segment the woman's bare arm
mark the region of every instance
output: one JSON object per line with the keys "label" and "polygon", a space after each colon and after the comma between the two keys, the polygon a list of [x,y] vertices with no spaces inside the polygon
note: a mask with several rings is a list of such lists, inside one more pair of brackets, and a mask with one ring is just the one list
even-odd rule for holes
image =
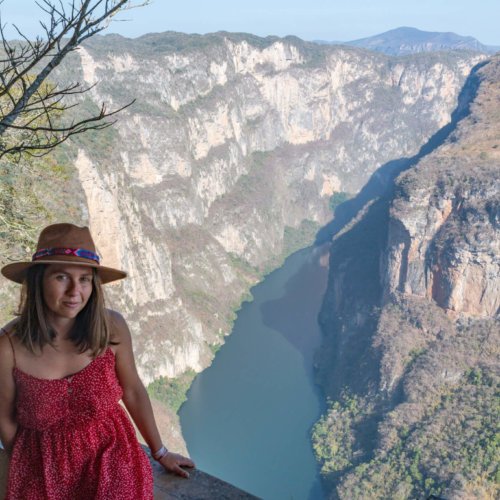
{"label": "woman's bare arm", "polygon": [[0,332],[0,440],[7,453],[10,454],[17,431],[18,426],[15,417],[15,403],[16,389],[13,376],[14,360],[14,356],[10,342],[3,328]]}
{"label": "woman's bare arm", "polygon": [[[138,375],[133,354],[131,336],[127,324],[121,315],[115,312],[111,312],[111,322],[115,340],[119,342],[115,349],[116,355],[116,370],[118,378],[123,390],[123,401],[133,420],[150,449],[154,452],[160,449],[162,445],[161,438],[155,421],[151,404],[147,392]],[[190,475],[179,466],[194,467],[194,463],[189,459],[177,454],[169,452],[159,462],[167,469],[185,478]]]}

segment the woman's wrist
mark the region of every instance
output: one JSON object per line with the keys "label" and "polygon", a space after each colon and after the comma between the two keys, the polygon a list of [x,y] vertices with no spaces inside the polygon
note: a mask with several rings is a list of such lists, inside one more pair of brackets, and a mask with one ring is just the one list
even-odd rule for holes
{"label": "woman's wrist", "polygon": [[162,446],[157,450],[153,452],[150,448],[152,457],[155,461],[159,461],[168,453],[168,449],[162,444]]}

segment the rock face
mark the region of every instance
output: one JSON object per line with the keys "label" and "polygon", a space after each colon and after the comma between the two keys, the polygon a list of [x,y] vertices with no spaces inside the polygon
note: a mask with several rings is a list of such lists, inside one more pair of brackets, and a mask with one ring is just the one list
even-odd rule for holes
{"label": "rock face", "polygon": [[500,184],[498,176],[500,132],[496,115],[500,90],[495,80],[500,76],[491,62],[487,71],[479,69],[478,76],[481,81],[481,92],[472,105],[473,117],[461,123],[451,140],[434,155],[421,162],[418,167],[402,176],[398,184],[399,192],[392,205],[387,260],[383,273],[385,300],[396,291],[429,299],[447,311],[478,317],[492,317],[498,314],[500,306],[499,286],[500,252],[500,241],[498,237],[499,219],[498,213]]}
{"label": "rock face", "polygon": [[[499,378],[498,368],[500,264],[500,151],[500,58],[496,57],[475,69],[468,82],[474,90],[467,115],[448,131],[445,142],[397,177],[394,188],[366,205],[356,220],[332,241],[330,281],[321,316],[326,343],[318,359],[320,380],[335,403],[318,424],[314,434],[315,446],[332,498],[417,498],[435,494],[450,498],[492,498],[499,495],[495,475],[499,450],[495,439]],[[340,453],[338,443],[348,443]]]}
{"label": "rock face", "polygon": [[[456,159],[446,160],[440,165],[444,174],[439,183],[417,192],[412,192],[408,198],[400,197],[393,206],[389,231],[389,250],[385,272],[385,284],[386,301],[390,301],[390,295],[396,292],[423,297],[431,300],[447,311],[478,317],[492,317],[499,311],[500,299],[498,292],[500,242],[495,236],[497,222],[489,217],[497,217],[498,202],[495,198],[499,188],[497,180],[488,178],[490,168],[467,162],[461,163]],[[457,178],[457,167],[458,163],[462,174],[456,185],[445,182],[451,177]],[[426,167],[424,162],[415,172],[416,176],[427,176]],[[480,185],[474,182],[476,177],[486,180]],[[411,183],[411,177],[407,176],[404,180]]]}
{"label": "rock face", "polygon": [[114,35],[89,40],[58,73],[60,80],[80,78],[89,84],[98,83],[84,104],[90,109],[101,101],[118,107],[137,97],[137,102],[121,114],[114,129],[73,141],[72,151],[77,176],[87,200],[88,219],[106,263],[126,269],[131,276],[127,283],[111,289],[111,302],[126,313],[135,335],[135,346],[142,375],[146,382],[161,375],[173,377],[189,369],[199,371],[210,362],[213,349],[230,330],[234,310],[257,277],[292,249],[290,241],[312,242],[316,229],[330,220],[329,198],[337,192],[355,193],[377,168],[395,157],[412,156],[431,135],[448,122],[465,77],[482,56],[467,54],[429,55],[397,60],[344,47],[321,47],[291,38],[283,39],[224,34],[197,36],[165,33],[130,40]]}

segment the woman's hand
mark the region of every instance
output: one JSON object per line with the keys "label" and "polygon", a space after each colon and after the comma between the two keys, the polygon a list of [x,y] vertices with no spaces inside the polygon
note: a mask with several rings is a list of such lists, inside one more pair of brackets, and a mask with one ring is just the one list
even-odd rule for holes
{"label": "woman's hand", "polygon": [[180,467],[182,466],[192,468],[196,467],[195,466],[194,462],[188,458],[172,452],[168,452],[158,461],[166,470],[174,473],[185,478],[189,478],[189,473]]}

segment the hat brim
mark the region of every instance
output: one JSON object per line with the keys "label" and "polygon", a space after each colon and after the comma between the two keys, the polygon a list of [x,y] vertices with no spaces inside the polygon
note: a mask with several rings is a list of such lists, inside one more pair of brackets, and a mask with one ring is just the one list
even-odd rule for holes
{"label": "hat brim", "polygon": [[93,262],[76,260],[41,259],[36,261],[11,263],[3,267],[1,270],[2,275],[8,279],[22,285],[25,278],[27,270],[34,265],[43,264],[54,264],[73,265],[91,267],[96,269],[103,284],[119,280],[127,277],[127,273],[123,271],[103,266]]}

